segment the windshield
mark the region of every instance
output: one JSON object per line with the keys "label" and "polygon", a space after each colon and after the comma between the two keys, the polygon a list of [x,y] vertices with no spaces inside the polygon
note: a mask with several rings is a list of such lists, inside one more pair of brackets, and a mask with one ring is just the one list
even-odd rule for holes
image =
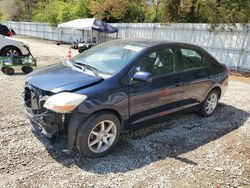
{"label": "windshield", "polygon": [[112,75],[118,72],[125,66],[141,51],[146,47],[134,44],[130,44],[125,42],[115,41],[110,41],[112,42],[107,42],[99,45],[88,50],[74,57],[73,60],[78,63],[88,65],[94,68],[99,72]]}

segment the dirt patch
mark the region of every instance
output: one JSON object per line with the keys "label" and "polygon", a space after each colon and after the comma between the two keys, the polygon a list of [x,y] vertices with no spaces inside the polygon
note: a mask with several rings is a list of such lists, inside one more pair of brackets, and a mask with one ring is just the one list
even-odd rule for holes
{"label": "dirt patch", "polygon": [[230,74],[230,79],[232,80],[248,83],[250,83],[250,72],[237,72],[231,71]]}

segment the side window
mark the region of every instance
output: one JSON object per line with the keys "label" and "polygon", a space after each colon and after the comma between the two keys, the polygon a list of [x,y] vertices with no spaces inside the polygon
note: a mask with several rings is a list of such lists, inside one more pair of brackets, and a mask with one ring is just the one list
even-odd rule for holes
{"label": "side window", "polygon": [[149,72],[154,76],[159,76],[174,72],[175,70],[175,55],[173,50],[169,48],[166,48],[166,49],[155,51],[149,54],[144,57],[137,63],[132,72],[133,73],[139,72],[140,71],[144,71]]}
{"label": "side window", "polygon": [[199,53],[194,50],[188,49],[181,49],[182,59],[183,63],[183,67],[184,71],[186,69],[188,69],[200,67],[204,67],[208,66],[206,59],[202,57]]}
{"label": "side window", "polygon": [[205,59],[205,60],[207,63],[209,67],[209,69],[212,73],[216,74],[221,72],[223,68],[222,67],[219,63],[218,65],[218,61],[217,63],[214,59],[208,57],[206,58]]}

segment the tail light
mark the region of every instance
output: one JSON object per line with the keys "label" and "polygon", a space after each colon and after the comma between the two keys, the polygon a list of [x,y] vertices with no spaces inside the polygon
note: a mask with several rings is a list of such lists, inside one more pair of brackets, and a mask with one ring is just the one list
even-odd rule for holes
{"label": "tail light", "polygon": [[9,37],[13,37],[11,36],[13,35],[11,31],[7,32],[7,34]]}

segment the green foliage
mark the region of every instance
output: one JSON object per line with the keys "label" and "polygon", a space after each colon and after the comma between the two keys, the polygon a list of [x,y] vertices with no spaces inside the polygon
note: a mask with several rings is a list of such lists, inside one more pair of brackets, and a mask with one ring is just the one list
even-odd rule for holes
{"label": "green foliage", "polygon": [[36,10],[34,13],[32,21],[43,22],[48,22],[51,26],[55,27],[59,23],[67,21],[78,18],[82,18],[90,16],[89,15],[89,11],[86,7],[83,0],[74,1],[56,0],[50,0],[46,1],[37,3]]}
{"label": "green foliage", "polygon": [[0,0],[0,18],[21,21],[29,21],[48,22],[51,26],[55,26],[59,23],[79,18],[94,17],[110,22],[149,22],[172,23],[210,23],[213,29],[222,26],[224,24],[233,26],[237,23],[249,23],[250,19],[250,0]]}
{"label": "green foliage", "polygon": [[79,18],[92,17],[91,13],[90,15],[90,11],[87,7],[87,3],[85,2],[87,1],[82,0],[78,1],[72,10],[73,11],[73,15],[75,15],[75,17]]}
{"label": "green foliage", "polygon": [[146,11],[145,12],[145,16],[146,20],[144,21],[153,23],[156,22],[164,22],[164,12],[165,4],[164,0],[150,0],[152,1],[148,1],[147,5],[145,7]]}
{"label": "green foliage", "polygon": [[163,22],[172,22],[195,23],[210,23],[212,30],[223,28],[225,26],[233,26],[237,23],[245,24],[250,22],[250,0],[164,0],[164,18]]}
{"label": "green foliage", "polygon": [[121,0],[102,0],[98,1],[88,1],[90,2],[88,7],[94,17],[102,19],[109,22],[143,22],[145,17],[144,15],[145,15],[143,6],[142,1],[138,0],[137,1]]}
{"label": "green foliage", "polygon": [[164,16],[165,22],[178,22],[189,23],[199,22],[199,18],[197,16],[196,5],[197,7],[197,0],[164,0]]}
{"label": "green foliage", "polygon": [[59,23],[65,13],[66,16],[68,14],[66,10],[66,12],[62,12],[64,9],[64,4],[66,4],[62,1],[56,0],[54,1],[42,2],[37,4],[37,10],[34,12],[33,19],[31,20],[41,22],[46,22],[50,23],[51,26],[55,26]]}
{"label": "green foliage", "polygon": [[250,4],[249,0],[199,0],[197,3],[196,9],[198,16],[200,22],[209,23],[211,24],[211,28],[212,30],[224,28],[222,27],[226,26],[235,26],[235,23],[240,23],[244,25],[245,24],[250,22]]}

